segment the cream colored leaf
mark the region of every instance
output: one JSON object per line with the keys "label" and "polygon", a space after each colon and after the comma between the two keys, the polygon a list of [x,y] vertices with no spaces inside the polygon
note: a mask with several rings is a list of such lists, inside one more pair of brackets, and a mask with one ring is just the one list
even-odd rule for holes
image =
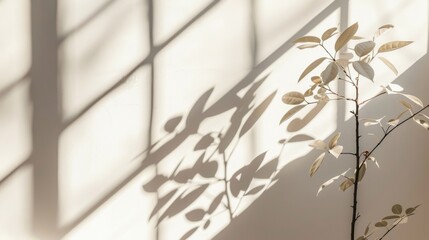
{"label": "cream colored leaf", "polygon": [[328,39],[333,36],[335,32],[338,29],[335,27],[331,28],[330,28],[325,31],[322,35],[322,40],[324,41]]}
{"label": "cream colored leaf", "polygon": [[344,52],[339,54],[339,59],[347,60],[351,60],[354,56],[353,53],[349,52]]}
{"label": "cream colored leaf", "polygon": [[356,33],[358,29],[358,23],[355,23],[349,27],[340,35],[335,44],[335,51],[338,52],[343,46],[347,44],[347,43]]}
{"label": "cream colored leaf", "polygon": [[367,118],[363,118],[359,120],[364,122],[364,126],[367,126],[376,125],[380,124],[382,119],[384,119],[384,117],[377,119]]}
{"label": "cream colored leaf", "polygon": [[340,188],[343,192],[349,188],[350,187],[354,185],[354,178],[347,178],[345,181],[340,184]]}
{"label": "cream colored leaf", "polygon": [[367,169],[367,165],[366,162],[362,165],[361,166],[359,172],[358,182],[360,182],[363,178],[365,175]]}
{"label": "cream colored leaf", "polygon": [[328,145],[330,149],[331,149],[337,145],[339,137],[340,137],[341,133],[342,132],[339,132],[335,134],[330,140]]}
{"label": "cream colored leaf", "polygon": [[298,82],[304,78],[307,74],[313,70],[323,62],[326,58],[322,57],[324,58],[321,58],[317,59],[310,64],[303,72],[299,78]]}
{"label": "cream colored leaf", "polygon": [[384,52],[386,52],[393,51],[406,46],[412,43],[414,41],[394,41],[386,43],[382,45],[381,45],[378,51],[379,53]]}
{"label": "cream colored leaf", "polygon": [[389,86],[389,88],[394,92],[402,92],[404,90],[400,85],[391,83],[387,85]]}
{"label": "cream colored leaf", "polygon": [[322,83],[322,81],[321,77],[317,76],[313,76],[312,78],[311,76],[311,81],[316,84],[318,84]]}
{"label": "cream colored leaf", "polygon": [[350,39],[355,40],[359,40],[366,39],[364,37],[358,36],[354,36]]}
{"label": "cream colored leaf", "polygon": [[399,119],[391,119],[386,123],[392,126],[396,126],[399,122]]}
{"label": "cream colored leaf", "polygon": [[313,95],[313,92],[311,88],[307,89],[304,93],[304,97],[308,97]]}
{"label": "cream colored leaf", "polygon": [[355,61],[357,62],[353,62],[352,66],[356,71],[357,72],[361,75],[373,81],[374,75],[374,71],[372,67],[367,63],[363,61]]}
{"label": "cream colored leaf", "polygon": [[282,123],[290,118],[298,112],[303,108],[306,106],[304,105],[297,105],[299,106],[295,106],[289,110],[289,111],[285,113],[280,122],[281,125]]}
{"label": "cream colored leaf", "polygon": [[311,177],[315,174],[321,165],[323,161],[325,156],[325,152],[324,152],[318,156],[318,157],[313,163],[310,169],[309,173]]}
{"label": "cream colored leaf", "polygon": [[418,118],[414,118],[413,117],[414,121],[427,130],[429,130],[429,124],[426,120]]}
{"label": "cream colored leaf", "polygon": [[302,44],[304,45],[300,45],[296,48],[302,49],[301,50],[303,49],[312,48],[319,46],[319,44]]}
{"label": "cream colored leaf", "polygon": [[396,68],[390,61],[383,57],[378,57],[387,67],[393,71],[395,75],[398,75],[398,70]]}
{"label": "cream colored leaf", "polygon": [[412,109],[412,105],[407,102],[403,100],[400,100],[400,102],[404,107],[408,109]]}
{"label": "cream colored leaf", "polygon": [[327,67],[326,67],[324,71],[322,71],[321,76],[324,83],[324,84],[328,84],[328,83],[336,78],[338,74],[338,67],[335,62],[330,62],[332,63],[329,63]]}
{"label": "cream colored leaf", "polygon": [[374,158],[376,157],[369,156],[367,159],[370,161],[374,162],[375,166],[376,165],[379,169],[380,167],[376,159]]}
{"label": "cream colored leaf", "polygon": [[334,147],[330,149],[329,148],[329,152],[336,158],[338,158],[342,152],[343,148],[343,146],[339,145],[338,145]]}
{"label": "cream colored leaf", "polygon": [[360,43],[356,45],[354,49],[357,56],[362,57],[368,54],[373,50],[375,46],[375,42],[371,41],[366,41],[361,43]]}
{"label": "cream colored leaf", "polygon": [[320,43],[320,39],[318,37],[312,36],[304,36],[299,38],[295,40],[294,39],[294,43],[300,43],[307,42]]}
{"label": "cream colored leaf", "polygon": [[323,189],[331,184],[336,180],[342,176],[346,176],[345,175],[350,169],[350,168],[344,172],[343,173],[332,178],[327,181],[320,186],[316,195],[318,196],[318,195]]}
{"label": "cream colored leaf", "polygon": [[374,37],[379,37],[381,34],[394,27],[392,24],[386,24],[378,28],[374,35],[376,36]]}
{"label": "cream colored leaf", "polygon": [[413,95],[405,94],[400,94],[406,97],[413,102],[418,105],[422,107],[423,107],[423,102],[417,97]]}
{"label": "cream colored leaf", "polygon": [[401,221],[401,219],[396,220],[393,224],[393,225],[404,224],[408,222],[408,217],[404,217],[404,219],[403,217]]}
{"label": "cream colored leaf", "polygon": [[285,104],[296,105],[297,105],[303,102],[305,99],[303,94],[299,92],[293,91],[294,92],[290,92],[283,95],[282,100]]}
{"label": "cream colored leaf", "polygon": [[327,148],[327,146],[324,141],[320,140],[316,140],[309,145],[310,146],[314,148],[320,150],[326,150]]}

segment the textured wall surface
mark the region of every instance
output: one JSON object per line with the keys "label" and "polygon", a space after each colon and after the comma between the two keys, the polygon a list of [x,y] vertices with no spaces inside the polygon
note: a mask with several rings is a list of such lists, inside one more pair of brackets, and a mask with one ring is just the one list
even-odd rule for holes
{"label": "textured wall surface", "polygon": [[[376,76],[373,84],[366,80],[362,85],[362,100],[379,93],[379,86],[393,82],[405,88],[405,92],[419,97],[429,104],[428,0],[328,0],[324,1],[240,0],[3,0],[0,5],[0,133],[0,239],[22,240],[33,239],[49,240],[124,239],[166,240],[181,239],[345,239],[349,236],[351,191],[341,192],[335,184],[325,189],[316,197],[317,190],[322,183],[352,166],[353,161],[346,157],[338,159],[329,156],[316,176],[309,178],[308,169],[319,153],[308,146],[312,139],[327,139],[336,132],[342,132],[340,142],[347,150],[353,151],[354,122],[348,105],[337,102],[307,107],[285,123],[278,125],[283,114],[291,108],[281,103],[284,92],[306,90],[310,84],[308,80],[296,83],[308,63],[325,54],[322,49],[298,50],[292,40],[305,35],[320,35],[329,27],[344,28],[359,21],[359,36],[371,36],[380,25],[391,24],[396,26],[377,39],[378,43],[396,40],[413,40],[413,45],[384,55],[398,68],[397,77],[380,61],[373,61]],[[380,165],[380,170],[371,165],[361,185],[358,233],[362,233],[367,224],[389,214],[392,204],[400,203],[406,206],[422,205],[408,223],[400,226],[388,239],[425,239],[429,212],[427,185],[429,181],[429,132],[410,122],[391,135],[374,154]],[[388,95],[362,107],[361,118],[390,118],[401,111],[400,96]],[[380,128],[363,128],[363,148],[369,148],[380,137]],[[343,84],[333,83],[332,88],[348,91]],[[285,138],[290,141],[283,145],[277,142]],[[228,198],[225,194],[225,175],[227,180]],[[332,48],[334,39],[327,43]]]}

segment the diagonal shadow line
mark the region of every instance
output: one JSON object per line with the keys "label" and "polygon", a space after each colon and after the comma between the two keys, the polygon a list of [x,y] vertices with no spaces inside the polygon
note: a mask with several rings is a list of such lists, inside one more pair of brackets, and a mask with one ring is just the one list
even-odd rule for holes
{"label": "diagonal shadow line", "polygon": [[[158,163],[171,152],[175,149],[194,132],[186,127],[185,129],[175,135],[175,136],[144,159],[142,165],[135,170],[121,182],[110,190],[111,191],[79,217],[70,223],[63,226],[60,230],[61,235],[65,235],[99,208],[144,170],[149,166]],[[320,23],[326,17],[340,7],[342,0],[335,0],[312,19],[278,48],[270,55],[260,63],[251,71],[236,85],[223,96],[214,103],[211,107],[215,106],[218,103],[224,98],[228,98],[230,95],[234,95],[244,88],[249,85],[266,69],[278,59],[293,46],[293,40],[307,33]],[[198,125],[205,119],[203,117]],[[211,116],[205,116],[206,119]],[[210,110],[209,107],[206,112]]]}
{"label": "diagonal shadow line", "polygon": [[177,31],[164,42],[161,44],[152,48],[149,54],[139,63],[135,66],[124,76],[118,81],[104,92],[93,100],[84,108],[78,113],[66,120],[64,122],[62,130],[64,130],[72,124],[106,96],[112,92],[126,82],[129,77],[134,73],[141,67],[147,64],[152,63],[156,55],[175,39],[189,27],[200,18],[205,14],[212,8],[222,0],[214,0],[203,9],[196,15],[185,24]]}
{"label": "diagonal shadow line", "polygon": [[24,161],[17,166],[6,175],[0,180],[0,186],[5,182],[12,176],[17,172],[23,167],[30,164],[31,163],[27,160]]}
{"label": "diagonal shadow line", "polygon": [[6,95],[16,87],[23,83],[28,81],[29,73],[29,71],[27,71],[24,75],[17,80],[16,80],[7,86],[0,90],[0,98],[4,97]]}
{"label": "diagonal shadow line", "polygon": [[86,26],[92,21],[96,18],[106,10],[115,2],[118,0],[110,0],[104,3],[104,4],[91,14],[91,15],[81,22],[79,24],[69,31],[62,36],[59,37],[58,41],[58,45],[62,44],[65,40]]}

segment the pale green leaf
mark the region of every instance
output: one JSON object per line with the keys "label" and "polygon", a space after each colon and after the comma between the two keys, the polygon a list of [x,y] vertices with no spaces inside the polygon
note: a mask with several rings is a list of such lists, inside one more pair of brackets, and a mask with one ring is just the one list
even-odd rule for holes
{"label": "pale green leaf", "polygon": [[346,176],[345,175],[350,169],[350,168],[344,172],[343,173],[332,178],[327,181],[320,186],[316,195],[318,196],[318,195],[323,189],[331,184],[336,180],[342,176]]}
{"label": "pale green leaf", "polygon": [[314,148],[320,150],[326,150],[327,148],[327,146],[324,141],[320,140],[316,140],[309,145],[310,146]]}
{"label": "pale green leaf", "polygon": [[348,189],[350,187],[354,185],[354,179],[352,178],[347,178],[345,181],[340,184],[340,190],[344,191]]}
{"label": "pale green leaf", "polygon": [[408,94],[403,94],[399,93],[402,95],[406,97],[413,102],[418,105],[422,107],[423,107],[423,103],[418,97]]}

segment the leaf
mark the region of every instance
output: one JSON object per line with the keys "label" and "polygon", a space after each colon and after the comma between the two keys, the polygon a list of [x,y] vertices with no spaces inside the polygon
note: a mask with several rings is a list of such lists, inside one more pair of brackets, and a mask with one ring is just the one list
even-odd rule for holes
{"label": "leaf", "polygon": [[164,126],[164,130],[169,133],[173,132],[179,124],[181,122],[182,118],[182,116],[177,116],[179,117],[175,117],[167,121]]}
{"label": "leaf", "polygon": [[316,84],[318,84],[322,83],[322,81],[321,77],[317,76],[313,76],[312,78],[311,76],[311,81]]}
{"label": "leaf", "polygon": [[144,185],[143,184],[143,189],[147,192],[156,192],[159,188],[161,186],[166,182],[168,181],[168,177],[167,177],[163,175],[156,175],[154,178]]}
{"label": "leaf", "polygon": [[198,227],[195,227],[193,228],[184,234],[180,239],[181,240],[186,240],[191,236],[197,231]]}
{"label": "leaf", "polygon": [[375,227],[385,227],[389,224],[385,221],[380,221],[382,222],[377,222],[375,225]]}
{"label": "leaf", "polygon": [[351,179],[347,178],[345,181],[340,184],[340,188],[343,192],[349,188],[350,187],[354,185],[354,180],[352,177]]}
{"label": "leaf", "polygon": [[390,24],[385,24],[387,25],[384,25],[378,28],[378,29],[374,35],[376,36],[374,37],[379,37],[381,34],[390,29],[394,27],[394,26]]}
{"label": "leaf", "polygon": [[336,158],[338,158],[342,152],[343,148],[343,146],[339,145],[338,145],[334,147],[330,149],[329,148],[329,152]]}
{"label": "leaf", "polygon": [[332,27],[334,28],[330,28],[325,31],[322,35],[322,37],[321,37],[324,42],[326,40],[333,36],[335,32],[337,29],[337,27]]}
{"label": "leaf", "polygon": [[279,158],[277,158],[279,157],[275,158],[270,161],[257,170],[254,176],[255,178],[266,179],[270,178],[272,175],[277,169]]}
{"label": "leaf", "polygon": [[289,110],[289,111],[285,113],[280,121],[280,124],[282,124],[282,123],[290,118],[298,112],[307,105],[297,105],[299,106],[295,106]]}
{"label": "leaf", "polygon": [[385,118],[383,117],[378,119],[364,118],[360,119],[360,121],[364,121],[364,126],[367,126],[376,125],[380,124],[381,120]]}
{"label": "leaf", "polygon": [[403,96],[407,97],[410,100],[416,104],[422,107],[423,107],[423,102],[417,97],[409,94],[405,94],[399,93],[400,94]]}
{"label": "leaf", "polygon": [[354,50],[357,56],[362,57],[368,54],[373,50],[375,46],[375,42],[371,41],[367,41],[360,43],[356,45],[355,46]]}
{"label": "leaf", "polygon": [[285,104],[296,105],[300,104],[300,103],[304,102],[305,99],[303,94],[299,92],[293,91],[288,93],[287,93],[283,95],[282,100]]}
{"label": "leaf", "polygon": [[207,229],[210,225],[211,222],[209,218],[204,224],[203,227],[203,229]]}
{"label": "leaf", "polygon": [[215,177],[216,173],[218,169],[218,163],[215,161],[209,161],[204,163],[203,164],[201,168],[200,168],[198,172],[202,177],[207,178],[211,178]]}
{"label": "leaf", "polygon": [[414,212],[420,205],[415,206],[417,207],[413,207],[406,209],[406,212],[404,212],[408,215],[415,213]]}
{"label": "leaf", "polygon": [[260,105],[255,108],[246,121],[243,125],[243,126],[239,134],[239,137],[242,137],[247,131],[251,129],[256,122],[262,115],[268,107],[269,105],[272,101],[275,96],[276,92],[275,90],[274,92],[269,95]]}
{"label": "leaf", "polygon": [[252,189],[248,192],[244,195],[246,196],[251,195],[254,195],[261,191],[265,186],[266,185],[261,185],[259,186],[258,186]]}
{"label": "leaf", "polygon": [[396,204],[392,206],[392,212],[395,214],[401,214],[402,212],[402,206],[400,204]]}
{"label": "leaf", "polygon": [[177,189],[174,189],[159,199],[156,204],[150,215],[149,219],[150,219],[157,214],[159,210],[168,203],[169,200],[174,196],[177,191]]}
{"label": "leaf", "polygon": [[309,172],[311,177],[315,174],[321,165],[323,161],[325,156],[325,152],[323,152],[323,153],[319,155],[315,161],[313,163],[311,167]]}
{"label": "leaf", "polygon": [[353,53],[349,52],[343,52],[339,54],[339,61],[340,59],[343,60],[350,60],[354,57]]}
{"label": "leaf", "polygon": [[370,161],[374,162],[375,166],[376,165],[379,169],[380,167],[378,163],[375,158],[376,157],[369,156],[367,159]]}
{"label": "leaf", "polygon": [[382,45],[381,45],[378,51],[380,53],[382,52],[386,52],[393,51],[406,46],[414,42],[412,41],[393,41],[391,42],[386,43]]}
{"label": "leaf", "polygon": [[429,123],[426,121],[422,119],[414,118],[414,121],[427,130],[429,130]]}
{"label": "leaf", "polygon": [[408,102],[407,102],[403,100],[400,100],[400,102],[404,107],[408,109],[412,109],[411,103],[410,105]]}
{"label": "leaf", "polygon": [[204,135],[197,143],[195,146],[194,150],[196,151],[198,150],[202,150],[207,148],[214,142],[214,138],[209,134]]}
{"label": "leaf", "polygon": [[203,209],[199,208],[200,209],[196,209],[189,212],[185,215],[188,220],[194,222],[202,220],[206,213]]}
{"label": "leaf", "polygon": [[310,146],[316,149],[322,150],[326,150],[327,149],[327,145],[323,142],[325,141],[319,140],[315,140],[314,142],[309,145]]}
{"label": "leaf", "polygon": [[356,33],[358,29],[358,23],[355,23],[349,27],[340,35],[335,44],[335,51],[338,52],[343,46],[347,44],[348,41],[352,39],[352,38]]}
{"label": "leaf", "polygon": [[359,173],[358,182],[362,181],[362,180],[365,175],[367,169],[367,165],[366,162],[362,165],[361,166],[361,167],[359,171]]}
{"label": "leaf", "polygon": [[374,71],[372,67],[367,63],[363,61],[357,61],[352,63],[353,68],[361,75],[373,81],[374,75]]}
{"label": "leaf", "polygon": [[298,82],[300,81],[309,73],[322,63],[326,58],[324,57],[317,59],[310,64],[303,72],[300,77],[299,76]]}
{"label": "leaf", "polygon": [[361,236],[356,239],[357,240],[365,240],[367,239],[363,236]]}
{"label": "leaf", "polygon": [[342,132],[339,132],[335,134],[330,140],[328,145],[330,149],[331,149],[337,145],[339,137],[340,137],[341,133]]}
{"label": "leaf", "polygon": [[328,84],[328,83],[336,78],[338,74],[338,67],[335,62],[332,62],[328,64],[324,71],[322,71],[321,76],[324,83],[324,84]]}
{"label": "leaf", "polygon": [[320,186],[316,195],[317,197],[318,195],[323,189],[331,184],[336,180],[342,176],[346,176],[345,175],[350,169],[350,168],[344,172],[343,173],[332,178],[327,181]]}
{"label": "leaf", "polygon": [[390,61],[383,57],[378,57],[387,67],[393,71],[395,75],[398,75],[398,70],[396,68]]}
{"label": "leaf", "polygon": [[217,208],[220,204],[224,196],[224,195],[223,191],[222,193],[218,194],[214,199],[212,203],[210,205],[207,211],[208,214],[212,214]]}
{"label": "leaf", "polygon": [[297,48],[301,50],[304,49],[313,48],[319,46],[319,44],[302,44],[304,45],[299,45]]}
{"label": "leaf", "polygon": [[295,40],[294,39],[294,43],[300,43],[307,42],[320,43],[321,40],[317,37],[313,36],[304,36],[299,38]]}
{"label": "leaf", "polygon": [[387,124],[392,126],[396,126],[399,122],[399,119],[391,119],[389,120],[388,120]]}
{"label": "leaf", "polygon": [[393,225],[404,224],[408,222],[408,217],[403,217],[405,218],[399,219],[393,223]]}
{"label": "leaf", "polygon": [[391,90],[391,91],[396,92],[402,92],[404,89],[398,84],[389,83],[388,86]]}
{"label": "leaf", "polygon": [[369,231],[369,228],[370,224],[368,224],[365,230],[365,233],[363,234],[367,235]]}
{"label": "leaf", "polygon": [[397,215],[389,215],[391,216],[387,216],[382,219],[382,220],[386,220],[397,219],[401,217]]}

